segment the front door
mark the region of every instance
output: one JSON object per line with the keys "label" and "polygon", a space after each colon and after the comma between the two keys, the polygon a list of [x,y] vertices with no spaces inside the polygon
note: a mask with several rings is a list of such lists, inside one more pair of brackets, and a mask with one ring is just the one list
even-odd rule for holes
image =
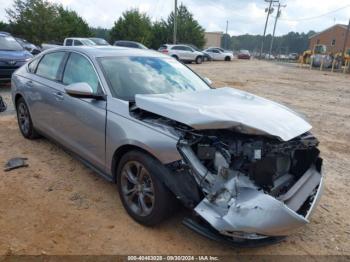
{"label": "front door", "polygon": [[70,84],[82,82],[88,83],[96,93],[101,93],[102,91],[99,79],[93,65],[89,59],[80,53],[71,52],[66,63],[65,69],[63,73],[61,89],[62,98],[58,110],[60,113],[55,122],[59,136],[60,142],[86,160],[102,171],[105,171],[105,138],[106,116],[106,101],[91,99],[75,98],[70,96],[64,91],[64,87]]}

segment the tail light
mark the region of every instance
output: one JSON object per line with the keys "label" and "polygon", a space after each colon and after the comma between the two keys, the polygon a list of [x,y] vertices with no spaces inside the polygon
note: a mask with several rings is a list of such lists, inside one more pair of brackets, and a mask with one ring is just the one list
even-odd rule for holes
{"label": "tail light", "polygon": [[161,53],[167,54],[170,52],[166,49],[164,49],[160,51],[163,52]]}

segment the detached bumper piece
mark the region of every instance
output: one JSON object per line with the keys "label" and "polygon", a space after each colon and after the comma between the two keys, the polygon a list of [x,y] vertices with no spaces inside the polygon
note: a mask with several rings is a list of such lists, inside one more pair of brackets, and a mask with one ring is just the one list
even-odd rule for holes
{"label": "detached bumper piece", "polygon": [[203,222],[198,222],[190,218],[186,218],[183,220],[183,224],[192,230],[201,235],[214,241],[216,241],[235,248],[253,248],[266,246],[279,243],[285,239],[285,237],[266,237],[258,239],[251,239],[237,238],[226,236],[221,234],[209,225],[208,225]]}

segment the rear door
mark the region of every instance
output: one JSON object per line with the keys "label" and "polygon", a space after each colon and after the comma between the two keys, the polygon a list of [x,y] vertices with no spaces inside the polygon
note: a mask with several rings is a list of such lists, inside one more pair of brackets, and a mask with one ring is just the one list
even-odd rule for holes
{"label": "rear door", "polygon": [[60,98],[57,95],[57,90],[59,90],[61,84],[59,83],[60,75],[62,71],[62,66],[67,54],[66,52],[61,51],[59,52],[52,52],[45,55],[40,60],[34,59],[29,65],[29,73],[33,74],[30,79],[26,80],[26,85],[27,87],[25,97],[26,101],[29,105],[31,112],[33,122],[37,129],[52,137],[55,137],[56,130],[54,126],[54,122],[57,115],[56,108]]}
{"label": "rear door", "polygon": [[68,85],[81,82],[88,83],[97,95],[103,93],[98,75],[91,60],[83,54],[71,52],[66,63],[62,78],[62,84],[60,89],[63,96],[60,104],[56,110],[60,113],[55,120],[60,142],[102,171],[105,171],[105,137],[106,115],[106,101],[102,100],[76,98],[72,97],[65,93],[64,88]]}

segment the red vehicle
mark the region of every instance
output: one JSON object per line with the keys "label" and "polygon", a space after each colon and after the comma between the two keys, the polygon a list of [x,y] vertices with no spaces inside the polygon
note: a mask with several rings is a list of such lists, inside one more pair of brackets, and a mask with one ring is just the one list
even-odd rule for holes
{"label": "red vehicle", "polygon": [[250,59],[251,57],[250,52],[247,50],[240,50],[237,57],[239,58],[237,59]]}

